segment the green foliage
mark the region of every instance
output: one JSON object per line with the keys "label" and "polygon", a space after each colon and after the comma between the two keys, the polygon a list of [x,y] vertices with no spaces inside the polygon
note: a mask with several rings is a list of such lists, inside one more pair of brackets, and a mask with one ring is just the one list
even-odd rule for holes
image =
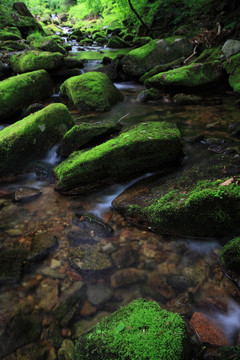
{"label": "green foliage", "polygon": [[240,265],[240,238],[238,237],[237,237],[228,242],[222,249],[220,255],[220,260],[225,267],[238,273],[239,273]]}

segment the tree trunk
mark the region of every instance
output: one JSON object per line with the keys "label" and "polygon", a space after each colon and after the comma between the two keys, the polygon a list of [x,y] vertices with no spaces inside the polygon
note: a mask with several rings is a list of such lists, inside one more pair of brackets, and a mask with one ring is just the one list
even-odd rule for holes
{"label": "tree trunk", "polygon": [[139,15],[134,8],[131,2],[131,0],[128,0],[129,5],[131,9],[135,14],[140,21],[147,30],[148,32],[150,29],[148,27],[143,21]]}

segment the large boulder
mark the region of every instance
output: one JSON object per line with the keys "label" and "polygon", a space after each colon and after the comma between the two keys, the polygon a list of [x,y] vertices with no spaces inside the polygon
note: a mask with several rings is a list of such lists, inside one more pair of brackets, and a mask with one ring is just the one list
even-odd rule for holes
{"label": "large boulder", "polygon": [[154,40],[139,48],[135,49],[131,51],[124,57],[123,62],[123,68],[126,73],[135,76],[139,77],[153,68],[158,65],[163,64],[169,63],[181,57],[187,57],[191,54],[193,50],[193,46],[191,42],[186,39],[182,38],[178,38],[173,41],[169,41],[168,39]]}
{"label": "large boulder", "polygon": [[58,68],[62,66],[64,62],[64,57],[61,53],[56,53],[36,51],[31,51],[21,54],[17,54],[10,57],[10,62],[15,73],[22,73],[42,69],[46,70],[50,70]]}
{"label": "large boulder", "polygon": [[9,174],[14,174],[23,169],[31,161],[41,157],[55,144],[61,139],[64,134],[73,124],[71,117],[65,105],[61,104],[51,104],[45,108],[17,122],[10,127],[4,128],[0,133],[0,156],[1,160],[0,177],[3,177]]}
{"label": "large boulder", "polygon": [[228,60],[224,62],[223,67],[226,71],[229,76],[228,81],[233,90],[238,93],[240,92],[240,53],[233,56]]}
{"label": "large boulder", "polygon": [[107,47],[112,48],[124,48],[128,46],[126,42],[119,37],[115,35],[113,36],[108,40]]}
{"label": "large boulder", "polygon": [[240,273],[240,237],[236,237],[227,243],[221,250],[220,256],[220,260],[224,267],[228,270],[232,271],[237,274],[239,275]]}
{"label": "large boulder", "polygon": [[53,85],[50,77],[45,70],[38,70],[36,71],[27,73],[11,77],[7,79],[0,82],[0,119],[7,119],[19,113],[27,106],[51,94]]}
{"label": "large boulder", "polygon": [[55,174],[59,181],[55,189],[61,192],[66,192],[81,193],[86,191],[86,189],[94,189],[104,184],[113,182],[137,176],[146,172],[159,169],[163,163],[177,160],[181,152],[181,137],[177,128],[174,124],[170,124],[163,122],[149,122],[147,123],[142,123],[121,134],[117,137],[106,142],[87,151],[76,151],[66,160],[54,169]]}
{"label": "large boulder", "polygon": [[21,33],[19,31],[16,27],[9,27],[3,30],[0,30],[0,41],[7,41],[11,40],[15,41],[23,39],[22,38]]}
{"label": "large boulder", "polygon": [[179,235],[207,237],[219,235],[223,236],[234,230],[239,222],[240,218],[239,202],[240,198],[239,186],[232,176],[240,173],[239,161],[233,157],[225,155],[214,155],[209,159],[205,160],[189,169],[187,169],[176,176],[176,174],[158,178],[149,179],[139,183],[128,189],[117,197],[113,202],[113,207],[132,223],[136,225],[140,225],[158,232]]}
{"label": "large boulder", "polygon": [[68,54],[67,53],[63,46],[60,45],[53,36],[48,36],[44,37],[40,37],[35,39],[36,40],[31,41],[30,46],[35,49],[38,50],[46,51],[56,53],[54,52],[58,52],[64,55]]}
{"label": "large boulder", "polygon": [[144,82],[145,86],[149,88],[153,87],[159,89],[166,89],[172,91],[178,92],[182,90],[187,91],[191,91],[198,90],[205,87],[209,88],[214,86],[222,80],[224,79],[224,75],[222,69],[221,63],[217,61],[202,64],[200,63],[196,64],[192,64],[175,69],[160,73],[148,79]]}
{"label": "large boulder", "polygon": [[147,359],[152,360],[156,359],[167,360],[171,359],[178,360],[185,358],[187,347],[187,332],[185,323],[180,316],[161,308],[156,302],[142,299],[138,299],[105,318],[78,339],[73,353],[72,360],[87,360],[114,359],[118,360],[123,359]]}
{"label": "large boulder", "polygon": [[224,44],[222,47],[221,51],[222,53],[226,58],[230,58],[231,56],[236,54],[240,52],[240,41],[238,40],[228,39]]}
{"label": "large boulder", "polygon": [[110,110],[112,106],[118,102],[123,100],[123,96],[120,92],[114,85],[107,75],[99,72],[89,72],[78,76],[73,77],[65,81],[62,85],[60,89],[63,96],[67,96],[73,103],[77,108],[87,111],[91,110],[104,111]]}

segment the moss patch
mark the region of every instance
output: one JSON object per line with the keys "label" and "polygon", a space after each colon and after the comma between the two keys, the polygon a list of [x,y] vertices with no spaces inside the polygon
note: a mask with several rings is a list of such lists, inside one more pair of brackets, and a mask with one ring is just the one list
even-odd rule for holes
{"label": "moss patch", "polygon": [[117,137],[102,144],[88,151],[79,151],[75,152],[65,161],[55,168],[55,173],[59,180],[56,189],[63,192],[73,189],[78,192],[82,192],[89,188],[95,188],[104,183],[112,182],[138,175],[145,172],[157,169],[164,163],[177,160],[181,152],[181,146],[180,133],[175,125],[162,122],[150,122],[148,123],[142,123],[123,133]]}
{"label": "moss patch", "polygon": [[29,45],[35,49],[45,51],[54,52],[52,53],[58,52],[64,55],[67,53],[63,46],[62,46],[57,42],[55,37],[53,36],[49,36],[45,37],[40,37],[34,40]]}
{"label": "moss patch", "polygon": [[227,243],[222,249],[220,255],[220,260],[224,266],[228,269],[233,271],[237,273],[240,273],[240,237],[236,237]]}
{"label": "moss patch", "polygon": [[45,70],[40,70],[31,72],[11,77],[7,79],[0,82],[0,119],[6,119],[20,112],[25,107],[51,94],[52,90],[52,83],[51,79]]}
{"label": "moss patch", "polygon": [[42,69],[49,70],[57,68],[63,65],[64,61],[64,57],[62,54],[58,53],[45,52],[37,51],[29,51],[28,53],[22,54],[13,55],[10,59],[10,62],[15,73],[21,73]]}
{"label": "moss patch", "polygon": [[122,308],[100,322],[87,333],[80,337],[75,347],[72,360],[98,360],[102,359],[117,360],[125,360],[129,359],[134,360],[142,359],[157,360],[169,360],[167,359],[178,360],[183,359],[186,348],[187,333],[185,324],[179,315],[162,309],[156,302],[139,299]]}
{"label": "moss patch", "polygon": [[228,80],[230,85],[233,89],[234,91],[239,93],[240,91],[240,53],[237,54],[233,56],[223,64],[224,69],[226,70],[229,75],[229,79]]}
{"label": "moss patch", "polygon": [[117,88],[113,84],[106,74],[98,72],[89,72],[84,74],[70,78],[63,83],[60,89],[61,90],[61,94],[67,96],[74,104],[77,108],[88,111],[90,110],[105,111],[110,110],[113,105],[119,101],[123,101],[123,96]]}

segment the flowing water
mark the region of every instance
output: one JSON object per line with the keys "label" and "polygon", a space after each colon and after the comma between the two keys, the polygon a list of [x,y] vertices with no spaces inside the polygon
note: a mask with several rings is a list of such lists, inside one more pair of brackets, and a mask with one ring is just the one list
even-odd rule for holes
{"label": "flowing water", "polygon": [[[55,236],[58,240],[58,246],[51,250],[47,256],[33,267],[28,268],[16,281],[2,282],[0,290],[0,334],[4,334],[11,318],[19,314],[30,315],[39,318],[42,326],[41,334],[38,341],[41,347],[46,348],[57,357],[57,350],[64,338],[75,339],[102,316],[112,312],[135,298],[143,297],[157,300],[163,307],[181,313],[188,322],[194,311],[200,311],[216,321],[229,338],[230,343],[235,343],[237,334],[240,329],[240,318],[239,293],[235,287],[222,273],[218,263],[219,250],[226,239],[205,239],[164,236],[133,227],[111,209],[111,202],[115,197],[139,179],[126,183],[112,185],[100,191],[80,196],[62,196],[54,191],[54,180],[50,171],[61,159],[57,156],[55,147],[35,164],[35,171],[25,176],[0,184],[0,194],[3,199],[11,199],[15,191],[20,188],[30,188],[39,192],[37,197],[25,202],[14,203],[16,211],[5,227],[0,227],[0,249],[15,248],[29,249],[33,235],[46,235]],[[171,104],[167,95],[162,100],[140,104],[135,99],[144,87],[132,81],[115,84],[124,95],[124,102],[117,104],[110,112],[98,114],[92,113],[87,115],[73,114],[76,122],[86,121],[93,122],[106,120],[128,125],[140,122],[165,120],[177,123],[185,141],[185,165],[201,159],[211,150],[216,151],[215,147],[211,148],[207,139],[218,138],[218,146],[232,149],[239,150],[239,141],[228,133],[229,124],[239,120],[239,108],[234,97],[223,92],[216,94],[208,94],[205,101],[198,105],[179,106]],[[77,233],[79,242],[86,243],[85,238],[102,253],[107,255],[112,264],[103,271],[77,272],[69,259],[69,250],[72,246],[72,235]],[[94,214],[113,229],[113,233],[107,236],[84,231],[82,240],[80,230],[74,219],[75,213],[86,214]],[[83,302],[75,295],[74,301],[65,302],[70,306],[60,317],[56,315],[56,306],[76,284],[82,282],[86,285]],[[126,272],[122,271],[122,278],[118,281],[124,285],[117,287],[111,281],[111,276],[117,272],[125,269],[136,277],[136,281],[128,285]],[[193,142],[187,140],[201,135],[201,141]],[[53,101],[63,101],[60,97],[55,96]],[[146,276],[142,280],[138,275],[143,272]],[[57,345],[55,339],[58,335],[61,340]],[[96,65],[87,63],[85,68]],[[153,176],[146,173],[142,178]],[[20,345],[28,344],[27,340]],[[15,329],[16,335],[20,331]]]}

